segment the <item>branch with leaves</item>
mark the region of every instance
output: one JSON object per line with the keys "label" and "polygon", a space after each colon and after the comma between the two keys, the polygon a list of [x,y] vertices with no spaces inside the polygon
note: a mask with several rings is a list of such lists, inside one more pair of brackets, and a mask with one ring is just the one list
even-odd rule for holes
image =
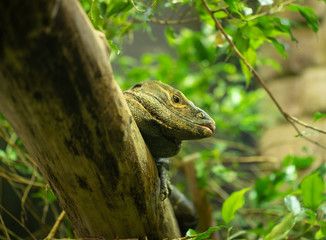
{"label": "branch with leaves", "polygon": [[[312,130],[319,133],[326,134],[326,131],[318,128],[302,121],[286,112],[282,107],[273,94],[270,89],[269,89],[260,75],[255,69],[247,60],[239,50],[235,44],[228,35],[220,22],[216,16],[215,18],[215,13],[220,11],[217,9],[211,9],[206,0],[202,0],[202,3],[205,8],[215,23],[217,31],[219,30],[234,52],[238,57],[242,63],[246,66],[250,73],[247,77],[247,84],[249,84],[250,78],[252,74],[261,86],[267,93],[278,109],[286,121],[287,121],[291,124],[298,134],[297,136],[303,137],[305,139],[326,150],[326,147],[311,139],[304,135],[307,133],[300,131],[297,125],[300,125],[304,127]],[[297,5],[293,5],[290,9],[299,11],[307,20],[308,24],[315,31],[319,30],[318,29],[316,17],[312,13],[309,8],[305,7],[305,8]],[[223,7],[223,12],[227,11]],[[291,3],[294,1],[290,1],[287,3]],[[230,16],[229,12],[226,16]]]}

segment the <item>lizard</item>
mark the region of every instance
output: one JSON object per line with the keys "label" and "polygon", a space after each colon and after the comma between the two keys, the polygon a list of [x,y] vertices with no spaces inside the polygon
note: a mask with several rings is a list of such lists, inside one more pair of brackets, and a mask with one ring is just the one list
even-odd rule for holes
{"label": "lizard", "polygon": [[191,140],[205,138],[211,136],[215,129],[215,121],[204,111],[196,106],[189,100],[185,96],[182,92],[166,84],[159,81],[146,81],[135,85],[127,90],[123,91],[123,93],[133,117],[156,163],[161,183],[161,199],[163,200],[170,195],[172,188],[169,179],[168,173],[170,162],[169,158],[177,154],[180,150],[183,140]]}
{"label": "lizard", "polygon": [[[205,138],[211,136],[215,129],[215,121],[203,110],[194,105],[191,101],[186,98],[182,92],[170,86],[159,81],[146,81],[135,85],[129,89],[122,92],[125,98],[132,115],[135,120],[144,140],[152,155],[156,163],[161,183],[161,190],[162,200],[170,195],[172,188],[169,179],[168,173],[170,162],[169,158],[177,154],[180,150],[182,140],[191,140]],[[96,30],[97,35],[109,57],[110,55],[110,49],[107,44],[105,35],[101,32]]]}

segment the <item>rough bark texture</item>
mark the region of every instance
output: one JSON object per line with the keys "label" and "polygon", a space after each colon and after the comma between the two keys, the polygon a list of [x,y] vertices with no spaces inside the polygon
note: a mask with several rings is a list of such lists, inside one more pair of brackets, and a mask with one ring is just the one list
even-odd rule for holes
{"label": "rough bark texture", "polygon": [[159,202],[159,183],[155,166],[127,106],[120,89],[114,81],[107,53],[104,46],[94,32],[86,16],[76,0],[39,0],[27,1],[11,0],[0,2],[0,110],[11,123],[47,180],[80,237],[102,237],[106,239],[123,238],[142,238],[157,239],[178,237],[179,233],[168,201]]}

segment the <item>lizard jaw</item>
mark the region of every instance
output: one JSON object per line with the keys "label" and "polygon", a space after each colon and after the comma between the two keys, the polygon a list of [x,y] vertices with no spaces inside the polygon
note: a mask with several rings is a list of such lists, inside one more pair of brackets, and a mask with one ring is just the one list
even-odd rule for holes
{"label": "lizard jaw", "polygon": [[208,125],[202,124],[196,124],[198,125],[205,128],[205,136],[211,136],[212,134],[215,130],[215,125],[211,124],[206,124]]}

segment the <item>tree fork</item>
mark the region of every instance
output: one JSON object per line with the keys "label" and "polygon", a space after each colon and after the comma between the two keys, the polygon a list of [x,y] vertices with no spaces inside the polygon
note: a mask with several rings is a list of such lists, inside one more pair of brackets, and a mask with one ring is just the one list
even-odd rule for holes
{"label": "tree fork", "polygon": [[106,239],[125,238],[146,238],[151,239],[174,238],[179,237],[179,231],[171,208],[168,201],[161,202],[159,198],[159,183],[156,167],[133,119],[120,89],[114,79],[106,48],[98,37],[77,0],[41,0],[27,1],[12,0],[0,2],[0,110],[12,125],[48,182],[68,216],[79,236],[83,238],[102,237]]}

